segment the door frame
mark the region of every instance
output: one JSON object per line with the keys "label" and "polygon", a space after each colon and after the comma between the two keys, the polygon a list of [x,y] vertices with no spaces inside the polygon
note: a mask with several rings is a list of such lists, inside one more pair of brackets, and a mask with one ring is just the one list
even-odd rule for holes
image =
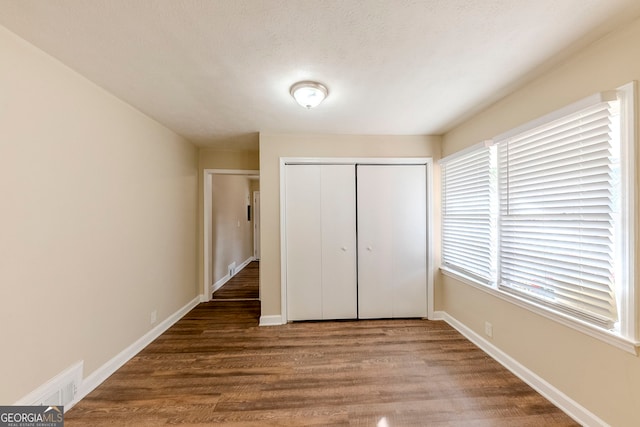
{"label": "door frame", "polygon": [[210,301],[212,298],[212,292],[213,286],[209,258],[213,252],[212,229],[212,210],[213,206],[212,195],[213,179],[214,175],[232,175],[255,176],[260,176],[259,170],[220,169],[204,169],[203,172],[203,286],[202,288],[203,292],[202,301]]}
{"label": "door frame", "polygon": [[253,244],[254,248],[253,253],[255,259],[258,260],[260,259],[260,214],[261,216],[260,207],[260,191],[253,191],[252,199],[253,209]]}
{"label": "door frame", "polygon": [[433,178],[433,158],[429,157],[378,157],[374,158],[366,157],[347,158],[343,157],[281,157],[279,163],[280,191],[280,257],[281,263],[280,267],[281,287],[281,323],[288,323],[287,302],[287,284],[286,209],[286,178],[285,173],[286,165],[323,164],[348,165],[352,164],[381,165],[424,165],[426,169],[426,176],[427,232],[427,319],[434,319],[434,262],[433,235],[434,231],[433,222],[433,191],[434,187]]}

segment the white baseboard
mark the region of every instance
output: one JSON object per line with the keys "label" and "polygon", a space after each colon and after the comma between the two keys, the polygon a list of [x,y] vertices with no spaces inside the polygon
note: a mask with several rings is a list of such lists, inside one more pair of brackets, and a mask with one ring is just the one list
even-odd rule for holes
{"label": "white baseboard", "polygon": [[231,279],[231,275],[227,274],[219,280],[215,282],[212,286],[212,293],[218,290],[219,289]]}
{"label": "white baseboard", "polygon": [[83,362],[82,360],[75,363],[52,378],[13,404],[16,406],[25,406],[60,405],[65,406],[65,411],[71,407],[70,402],[76,403],[79,386],[82,382],[83,368]]}
{"label": "white baseboard", "polygon": [[[445,320],[445,315],[446,313],[442,311],[434,311],[431,318],[428,319],[431,320]],[[452,324],[451,326],[453,326]]]}
{"label": "white baseboard", "polygon": [[283,325],[284,323],[282,320],[282,316],[280,315],[269,315],[265,316],[260,316],[259,326],[274,326]]}
{"label": "white baseboard", "polygon": [[248,258],[236,268],[236,274],[241,271],[250,263],[255,260],[255,257],[252,256]]}
{"label": "white baseboard", "polygon": [[608,424],[548,382],[536,374],[504,352],[480,335],[447,313],[442,311],[435,311],[433,320],[443,320],[480,348],[490,356],[546,398],[572,418],[583,426],[607,426]]}
{"label": "white baseboard", "polygon": [[[212,293],[216,291],[222,287],[225,284],[233,277],[229,274],[227,274],[212,285]],[[234,275],[241,271],[243,269],[251,262],[255,260],[255,257],[251,256],[243,262],[236,268],[236,272]]]}
{"label": "white baseboard", "polygon": [[170,316],[137,340],[132,344],[96,370],[83,380],[80,386],[75,400],[64,409],[69,409],[92,391],[117,370],[121,367],[149,344],[173,325],[192,309],[199,304],[201,300],[201,296],[199,295]]}

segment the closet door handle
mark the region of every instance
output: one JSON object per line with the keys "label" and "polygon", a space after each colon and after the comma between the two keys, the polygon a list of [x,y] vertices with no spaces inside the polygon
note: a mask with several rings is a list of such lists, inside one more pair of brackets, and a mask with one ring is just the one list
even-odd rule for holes
{"label": "closet door handle", "polygon": [[366,249],[367,251],[371,252],[372,251],[372,247],[371,246],[367,246]]}
{"label": "closet door handle", "polygon": [[342,248],[341,246],[341,250],[344,252],[348,251],[347,250],[347,247],[343,246]]}

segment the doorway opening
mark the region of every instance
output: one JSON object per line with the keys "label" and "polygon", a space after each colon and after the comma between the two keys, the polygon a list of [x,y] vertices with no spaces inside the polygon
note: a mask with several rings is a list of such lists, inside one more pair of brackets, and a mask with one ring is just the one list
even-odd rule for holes
{"label": "doorway opening", "polygon": [[255,203],[254,193],[259,192],[259,170],[249,170],[205,169],[203,186],[204,210],[204,225],[203,230],[204,254],[203,294],[206,300],[213,300],[214,292],[219,291],[216,297],[221,296],[225,299],[259,299],[259,265],[255,256],[260,250],[255,248],[256,240],[254,236],[255,230],[260,231],[255,222],[260,218],[254,213],[260,209]]}

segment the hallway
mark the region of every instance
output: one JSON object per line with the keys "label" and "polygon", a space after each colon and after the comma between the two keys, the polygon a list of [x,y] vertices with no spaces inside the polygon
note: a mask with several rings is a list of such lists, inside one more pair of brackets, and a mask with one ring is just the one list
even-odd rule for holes
{"label": "hallway", "polygon": [[219,289],[213,293],[213,300],[255,300],[259,299],[259,261],[252,261]]}

